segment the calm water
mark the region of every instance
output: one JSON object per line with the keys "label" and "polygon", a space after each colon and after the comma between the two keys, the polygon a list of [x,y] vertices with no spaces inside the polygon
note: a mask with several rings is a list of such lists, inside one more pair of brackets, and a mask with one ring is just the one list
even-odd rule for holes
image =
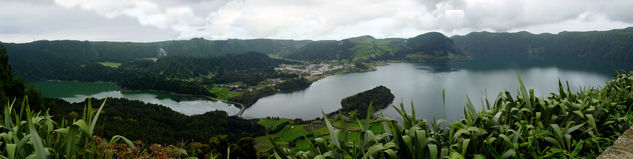
{"label": "calm water", "polygon": [[[515,74],[520,73],[527,88],[534,88],[536,96],[545,96],[557,89],[557,80],[568,81],[573,90],[578,90],[579,86],[588,87],[600,87],[610,80],[617,69],[628,69],[633,68],[630,64],[602,60],[575,58],[565,58],[523,57],[516,58],[475,59],[464,61],[457,61],[438,63],[392,63],[387,66],[378,67],[375,72],[345,74],[327,77],[314,83],[307,89],[290,93],[278,94],[261,99],[250,108],[244,112],[243,117],[250,118],[257,118],[269,116],[292,118],[313,119],[321,116],[321,109],[327,113],[339,109],[342,98],[382,85],[388,87],[395,96],[394,105],[404,102],[408,109],[413,101],[418,115],[430,120],[434,117],[443,118],[444,112],[442,105],[442,89],[446,90],[446,119],[455,120],[463,117],[463,108],[466,102],[466,94],[480,110],[486,92],[488,99],[493,100],[499,92],[505,89],[515,93],[519,85]],[[398,118],[396,111],[390,107],[383,110],[386,116]]]}
{"label": "calm water", "polygon": [[92,97],[101,99],[106,97],[123,98],[134,100],[139,100],[148,103],[158,104],[166,106],[176,111],[187,115],[200,114],[210,111],[219,110],[225,111],[230,115],[238,113],[239,109],[230,104],[222,103],[224,102],[205,100],[189,100],[184,97],[174,95],[166,93],[145,91],[141,92],[122,92],[115,84],[107,83],[93,83],[71,82],[66,82],[47,81],[43,82],[37,82],[31,83],[37,88],[41,90],[43,96],[49,98],[60,98],[69,102],[75,103],[84,101],[87,97]]}

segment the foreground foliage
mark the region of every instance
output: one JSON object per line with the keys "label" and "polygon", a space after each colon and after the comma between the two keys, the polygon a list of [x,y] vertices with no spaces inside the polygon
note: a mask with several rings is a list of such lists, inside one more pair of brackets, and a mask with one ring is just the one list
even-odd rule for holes
{"label": "foreground foliage", "polygon": [[[113,158],[117,149],[113,147],[107,150],[98,151],[99,146],[93,139],[94,129],[103,105],[97,110],[93,111],[92,107],[88,104],[81,119],[73,121],[69,123],[65,122],[59,123],[54,122],[49,114],[33,113],[24,100],[19,108],[14,107],[14,102],[5,106],[0,121],[0,135],[1,145],[4,149],[0,150],[0,156],[4,158],[47,158],[47,156],[58,158],[85,158],[89,157],[106,158]],[[126,148],[131,149],[135,148],[134,144],[129,140],[121,136],[114,136],[110,140],[106,140],[99,142],[104,144],[111,143],[116,143],[123,140],[128,146]]]}
{"label": "foreground foliage", "polygon": [[108,139],[97,136],[98,119],[103,118],[105,101],[95,111],[90,102],[84,107],[82,116],[70,122],[63,120],[57,123],[48,112],[42,113],[33,113],[27,104],[23,104],[18,107],[13,103],[7,104],[0,117],[0,158],[7,158],[11,159],[18,158],[228,158],[257,158],[257,151],[253,148],[254,140],[247,137],[233,143],[229,140],[227,135],[218,135],[209,139],[208,144],[197,142],[184,143],[173,145],[164,146],[160,144],[145,144],[140,140],[132,141],[120,135],[115,135]]}
{"label": "foreground foliage", "polygon": [[[485,100],[484,109],[478,112],[469,99],[464,109],[464,118],[447,126],[441,126],[444,120],[429,121],[416,117],[413,105],[411,114],[406,113],[404,105],[394,106],[404,119],[400,122],[384,117],[380,117],[372,120],[369,115],[364,121],[358,121],[363,130],[357,143],[344,138],[346,131],[334,128],[325,115],[325,121],[330,133],[329,138],[316,138],[310,141],[310,150],[293,153],[288,149],[278,145],[270,138],[276,156],[280,158],[595,158],[609,146],[624,131],[633,124],[633,115],[631,111],[633,102],[633,72],[619,74],[602,89],[582,89],[577,92],[572,92],[567,84],[566,88],[560,81],[558,93],[553,93],[547,98],[534,96],[534,90],[525,88],[519,76],[520,88],[514,97],[507,91],[500,92],[494,101]],[[376,134],[367,129],[373,125],[383,125],[386,133]],[[371,113],[370,107],[367,113]]]}

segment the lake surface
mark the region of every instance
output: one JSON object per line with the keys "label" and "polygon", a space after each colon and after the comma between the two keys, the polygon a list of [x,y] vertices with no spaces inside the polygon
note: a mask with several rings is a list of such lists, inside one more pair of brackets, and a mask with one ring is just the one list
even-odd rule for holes
{"label": "lake surface", "polygon": [[226,111],[230,116],[239,112],[239,108],[235,107],[231,104],[224,103],[219,101],[204,100],[198,99],[190,99],[190,97],[184,97],[166,93],[149,91],[131,92],[122,91],[119,87],[111,83],[95,83],[73,82],[43,81],[45,82],[33,82],[32,84],[42,92],[42,96],[48,98],[59,98],[72,103],[83,102],[87,97],[92,97],[100,99],[108,97],[111,98],[124,98],[134,100],[139,100],[148,103],[164,105],[176,111],[187,115],[200,114],[211,111],[220,110]]}
{"label": "lake surface", "polygon": [[[568,81],[572,90],[576,90],[580,87],[600,87],[613,77],[617,69],[631,70],[631,65],[624,62],[582,58],[524,57],[494,58],[488,57],[484,59],[478,59],[433,63],[391,63],[387,66],[378,67],[376,71],[372,72],[343,74],[328,77],[315,82],[307,89],[290,93],[282,93],[262,98],[251,107],[244,112],[243,117],[248,118],[275,117],[313,119],[321,116],[321,109],[327,113],[341,108],[340,102],[345,97],[382,85],[390,89],[395,96],[394,104],[405,103],[406,108],[410,110],[410,103],[413,102],[418,116],[429,120],[433,118],[445,118],[452,121],[463,117],[463,111],[467,94],[478,109],[481,110],[483,98],[487,96],[492,102],[499,92],[505,89],[514,93],[520,87],[515,74],[519,73],[528,88],[534,88],[535,94],[541,97],[557,90],[558,85],[557,80]],[[382,110],[385,116],[398,119],[399,115],[392,107]],[[444,109],[442,99],[442,90],[446,90],[446,117],[444,117]]]}

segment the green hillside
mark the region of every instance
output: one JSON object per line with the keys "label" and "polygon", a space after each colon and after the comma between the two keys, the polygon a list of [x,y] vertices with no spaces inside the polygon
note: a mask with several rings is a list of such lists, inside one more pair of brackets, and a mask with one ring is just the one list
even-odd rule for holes
{"label": "green hillside", "polygon": [[[6,43],[5,47],[9,50],[7,54],[11,57],[9,63],[13,65],[13,70],[17,76],[30,80],[51,79],[93,81],[100,80],[104,81],[111,80],[115,80],[106,77],[90,78],[102,74],[111,74],[110,72],[114,68],[104,68],[109,66],[102,65],[98,62],[122,63],[137,59],[141,59],[156,58],[169,55],[177,55],[182,54],[204,56],[216,56],[252,52],[257,52],[267,54],[285,55],[293,52],[311,41],[278,40],[264,39],[240,40],[233,39],[227,40],[218,40],[214,41],[197,38],[189,40],[168,41],[144,43],[128,42],[98,42],[66,40],[54,41],[48,41],[44,40],[27,43]],[[88,70],[104,70],[98,73],[87,71],[82,67],[92,67]],[[78,72],[82,72],[89,73],[84,77],[79,77]]]}
{"label": "green hillside", "polygon": [[338,41],[317,41],[309,44],[299,49],[294,53],[287,56],[289,58],[310,61],[360,61],[385,60],[399,60],[416,61],[433,60],[454,58],[460,56],[454,49],[452,40],[440,33],[433,32],[424,34],[408,39],[397,38],[381,39],[376,39],[370,36],[364,36],[346,39]]}
{"label": "green hillside", "polygon": [[633,60],[633,31],[633,27],[604,31],[574,32],[563,32],[556,34],[533,34],[528,32],[506,33],[475,32],[462,36],[454,36],[450,38],[455,42],[455,47],[460,51],[471,56],[494,56],[517,55],[556,55],[590,57],[617,59]]}

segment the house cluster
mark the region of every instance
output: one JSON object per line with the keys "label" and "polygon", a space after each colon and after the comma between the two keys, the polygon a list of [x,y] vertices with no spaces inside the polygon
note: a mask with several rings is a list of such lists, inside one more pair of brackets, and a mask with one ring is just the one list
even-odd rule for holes
{"label": "house cluster", "polygon": [[241,86],[232,84],[217,84],[217,86],[224,87],[228,88],[230,92],[231,91],[242,91],[243,88]]}
{"label": "house cluster", "polygon": [[275,78],[271,79],[268,79],[262,83],[268,86],[276,86],[284,81],[280,78]]}
{"label": "house cluster", "polygon": [[[235,84],[217,84],[217,86],[222,87],[228,88],[229,91],[239,92],[244,91],[252,91],[261,89],[263,87],[257,87],[253,88]],[[284,81],[280,78],[274,78],[272,79],[268,79],[262,83],[260,84],[263,84],[267,86],[276,86]]]}
{"label": "house cluster", "polygon": [[340,69],[344,67],[343,65],[333,65],[321,63],[319,64],[299,65],[288,65],[284,64],[280,65],[281,66],[275,69],[279,70],[283,70],[291,72],[291,73],[308,74],[311,76],[318,75],[325,73],[325,72]]}

